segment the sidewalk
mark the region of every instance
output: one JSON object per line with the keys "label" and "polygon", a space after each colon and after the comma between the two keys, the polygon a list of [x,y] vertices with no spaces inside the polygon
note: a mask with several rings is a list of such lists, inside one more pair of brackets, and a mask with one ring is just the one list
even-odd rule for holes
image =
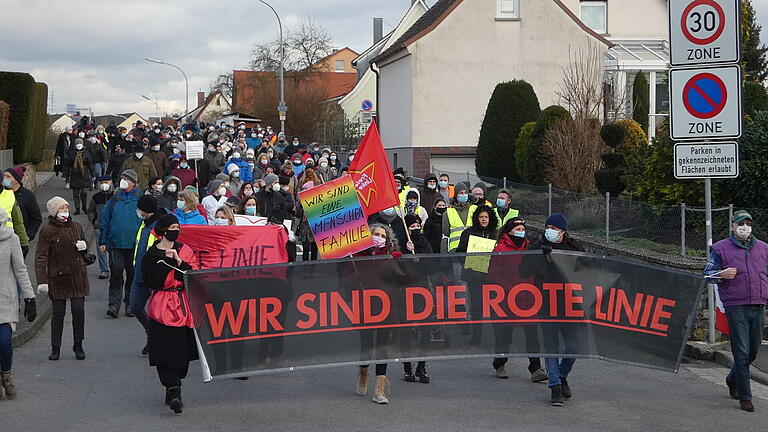
{"label": "sidewalk", "polygon": [[[730,369],[733,364],[733,357],[731,353],[729,344],[726,342],[711,344],[705,342],[689,341],[686,346],[685,355],[690,358],[709,361],[718,363]],[[750,369],[750,375],[753,380],[768,386],[768,345],[762,345],[758,357]]]}
{"label": "sidewalk", "polygon": [[[57,195],[72,203],[72,191],[65,188],[65,183],[62,177],[54,177],[52,172],[39,172],[37,176],[37,188],[35,192],[43,219],[42,229],[48,222],[48,215],[46,207],[47,201]],[[38,316],[34,322],[30,323],[21,316],[12,340],[14,348],[20,346],[32,339],[41,327],[45,325],[51,315],[51,303],[47,295],[38,295],[36,300]],[[87,220],[85,213],[77,216],[73,216],[75,220],[81,224],[89,247],[89,251],[95,252],[93,227]],[[30,244],[30,250],[26,262],[33,288],[36,292],[37,283],[35,272],[34,258],[36,251],[37,237]]]}

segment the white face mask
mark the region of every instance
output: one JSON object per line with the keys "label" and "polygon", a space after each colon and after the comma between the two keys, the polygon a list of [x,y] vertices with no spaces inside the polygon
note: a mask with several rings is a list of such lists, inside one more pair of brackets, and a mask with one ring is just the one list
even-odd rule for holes
{"label": "white face mask", "polygon": [[110,185],[107,183],[103,183],[101,184],[100,185],[100,189],[105,192],[110,190]]}
{"label": "white face mask", "polygon": [[326,162],[322,162],[321,164],[320,162],[320,167],[322,168],[326,168],[328,167],[328,163]]}
{"label": "white face mask", "polygon": [[121,179],[120,182],[119,187],[120,185],[120,189],[124,190],[129,188],[130,186],[129,182],[127,180],[123,179]]}
{"label": "white face mask", "polygon": [[153,189],[157,192],[162,192],[162,185],[153,185]]}
{"label": "white face mask", "polygon": [[752,227],[747,225],[742,225],[744,226],[737,226],[736,231],[737,236],[742,239],[748,239],[750,236],[752,232]]}
{"label": "white face mask", "polygon": [[173,193],[177,191],[177,185],[175,184],[169,184],[167,187],[167,191]]}
{"label": "white face mask", "polygon": [[279,183],[275,183],[272,187],[273,191],[276,192],[280,191],[281,189],[281,187]]}
{"label": "white face mask", "polygon": [[82,150],[83,148],[83,144],[76,144],[76,147],[75,145],[76,150]]}
{"label": "white face mask", "polygon": [[58,213],[57,218],[61,221],[66,221],[68,220],[70,216],[68,211],[64,212],[62,212]]}
{"label": "white face mask", "polygon": [[228,219],[222,218],[216,218],[214,221],[214,225],[221,226],[228,226],[229,224],[229,223]]}
{"label": "white face mask", "polygon": [[137,159],[141,159],[143,156],[143,152],[141,153],[135,153],[135,155]]}
{"label": "white face mask", "polygon": [[241,153],[233,153],[232,156],[233,159],[239,159],[241,155],[239,154]]}
{"label": "white face mask", "polygon": [[83,138],[85,137],[85,133],[81,132],[79,134],[78,132],[78,137]]}
{"label": "white face mask", "polygon": [[223,187],[220,187],[217,191],[217,192],[219,196],[225,196],[227,189]]}
{"label": "white face mask", "polygon": [[436,189],[436,185],[434,184],[428,184],[427,186],[428,188],[433,190]]}

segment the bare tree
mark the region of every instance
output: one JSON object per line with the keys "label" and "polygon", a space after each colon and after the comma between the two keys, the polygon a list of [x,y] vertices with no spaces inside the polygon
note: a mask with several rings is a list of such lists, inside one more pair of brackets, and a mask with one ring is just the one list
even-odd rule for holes
{"label": "bare tree", "polygon": [[555,187],[575,192],[584,193],[592,193],[595,187],[594,180],[594,174],[601,166],[600,155],[610,150],[604,143],[600,135],[600,122],[594,118],[579,117],[572,120],[568,119],[557,123],[548,130],[545,136],[542,151],[548,162],[546,170],[547,176]]}
{"label": "bare tree", "polygon": [[231,102],[232,98],[234,85],[233,79],[233,75],[230,71],[230,73],[220,75],[210,83],[209,88],[209,94],[213,94],[215,92],[219,92]]}
{"label": "bare tree", "polygon": [[[325,28],[320,25],[312,18],[301,18],[297,29],[287,29],[284,39],[285,61],[285,69],[295,74],[303,74],[315,72],[326,67],[321,61],[334,52],[331,36]],[[280,65],[280,44],[278,39],[267,43],[256,44],[251,54],[251,69],[261,71],[279,71]]]}

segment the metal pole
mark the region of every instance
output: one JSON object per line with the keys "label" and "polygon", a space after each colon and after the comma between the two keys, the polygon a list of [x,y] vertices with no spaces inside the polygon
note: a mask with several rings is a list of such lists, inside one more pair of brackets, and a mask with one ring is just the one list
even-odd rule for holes
{"label": "metal pole", "polygon": [[505,175],[503,178],[503,189],[507,190],[507,178]]}
{"label": "metal pole", "polygon": [[733,204],[729,204],[729,231],[730,229],[731,224],[732,226],[733,220],[734,206]]}
{"label": "metal pole", "polygon": [[189,113],[188,94],[188,78],[186,74],[179,66],[163,61],[149,58],[145,58],[145,60],[150,62],[167,65],[175,68],[181,72],[184,77],[185,81],[185,112],[183,118],[183,122],[186,123],[186,117]]}
{"label": "metal pole", "polygon": [[[288,108],[285,101],[284,84],[284,64],[285,56],[283,38],[283,30],[281,20],[279,15],[275,9],[270,4],[263,0],[257,0],[270,8],[277,18],[279,29],[280,53],[280,71],[279,75],[280,87],[280,100],[278,108],[278,112],[286,113]],[[285,123],[284,116],[281,116],[280,122],[281,126],[281,132],[285,133]]]}
{"label": "metal pole", "polygon": [[[707,245],[706,252],[708,258],[710,253],[710,249],[712,245],[712,207],[711,184],[711,178],[705,178],[705,208],[706,220],[705,224],[706,230],[706,239]],[[708,301],[709,323],[709,343],[715,343],[715,299],[714,284],[708,284]]]}
{"label": "metal pole", "polygon": [[684,258],[686,255],[686,204],[681,202],[681,254]]}
{"label": "metal pole", "polygon": [[610,192],[606,192],[606,203],[605,224],[605,236],[606,242],[610,241],[609,237],[610,219]]}
{"label": "metal pole", "polygon": [[550,182],[548,185],[548,216],[552,214],[552,185]]}

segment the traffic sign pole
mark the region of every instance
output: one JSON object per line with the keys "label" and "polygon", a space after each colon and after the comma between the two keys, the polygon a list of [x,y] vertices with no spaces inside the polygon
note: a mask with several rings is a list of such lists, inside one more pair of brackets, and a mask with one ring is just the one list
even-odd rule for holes
{"label": "traffic sign pole", "polygon": [[[705,182],[705,227],[707,248],[706,246],[707,259],[708,259],[713,242],[712,223],[712,192],[711,179],[706,177]],[[709,326],[709,342],[714,344],[716,335],[715,332],[715,288],[713,284],[708,283],[708,304]]]}

